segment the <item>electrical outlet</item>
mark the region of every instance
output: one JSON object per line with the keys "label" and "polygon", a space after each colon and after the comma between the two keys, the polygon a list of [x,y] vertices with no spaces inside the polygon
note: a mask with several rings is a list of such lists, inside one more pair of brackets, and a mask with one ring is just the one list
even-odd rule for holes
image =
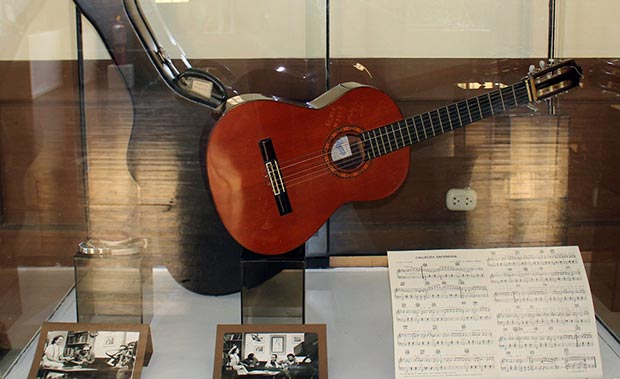
{"label": "electrical outlet", "polygon": [[468,211],[472,210],[476,207],[477,201],[477,196],[476,191],[470,188],[452,188],[447,192],[446,197],[446,205],[449,210],[456,211]]}

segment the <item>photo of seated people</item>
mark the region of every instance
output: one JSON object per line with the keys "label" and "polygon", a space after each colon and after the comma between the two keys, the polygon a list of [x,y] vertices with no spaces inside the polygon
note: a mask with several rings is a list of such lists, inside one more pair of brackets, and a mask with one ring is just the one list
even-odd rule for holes
{"label": "photo of seated people", "polygon": [[116,379],[128,379],[132,378],[139,332],[111,331],[49,331],[46,337],[46,341],[36,379],[63,378]]}
{"label": "photo of seated people", "polygon": [[222,379],[243,378],[251,378],[300,379],[319,379],[317,333],[232,333],[224,335],[224,347],[222,365]]}

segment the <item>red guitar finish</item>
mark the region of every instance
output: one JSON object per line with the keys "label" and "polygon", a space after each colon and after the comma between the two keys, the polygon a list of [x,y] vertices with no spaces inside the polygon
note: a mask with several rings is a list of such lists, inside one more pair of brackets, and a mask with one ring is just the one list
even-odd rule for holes
{"label": "red guitar finish", "polygon": [[[245,99],[225,112],[210,136],[206,159],[209,183],[217,210],[225,226],[240,244],[252,251],[268,255],[281,254],[300,246],[321,227],[336,209],[347,202],[379,199],[390,195],[403,183],[409,168],[409,148],[404,148],[375,160],[350,160],[356,156],[364,157],[363,149],[352,153],[352,157],[339,160],[350,164],[339,167],[334,162],[342,148],[333,146],[345,135],[350,135],[352,149],[361,144],[354,139],[359,133],[403,119],[399,109],[385,93],[373,88],[350,84],[337,86],[309,104],[295,104],[263,98]],[[282,193],[287,194],[291,211],[281,216],[259,142],[266,139],[271,141],[284,186]]]}
{"label": "red guitar finish", "polygon": [[230,107],[218,122],[210,137],[206,158],[209,182],[215,205],[223,223],[230,233],[241,245],[254,252],[270,255],[287,252],[303,244],[329,217],[335,210],[346,202],[372,200],[389,196],[403,183],[409,167],[409,146],[519,106],[551,97],[578,86],[583,71],[574,61],[570,60],[531,74],[520,82],[402,120],[399,109],[387,95],[376,89],[352,83],[337,86],[309,104],[300,105],[255,96],[229,99]]}

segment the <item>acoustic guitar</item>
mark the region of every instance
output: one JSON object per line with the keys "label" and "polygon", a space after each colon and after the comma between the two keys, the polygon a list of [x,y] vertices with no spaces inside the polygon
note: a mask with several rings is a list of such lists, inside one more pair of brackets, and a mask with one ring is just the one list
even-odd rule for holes
{"label": "acoustic guitar", "polygon": [[530,74],[515,84],[404,119],[394,101],[380,90],[355,83],[346,83],[335,87],[311,102],[302,104],[256,95],[248,95],[232,98],[209,136],[206,163],[210,189],[220,219],[233,238],[249,250],[267,255],[281,254],[300,246],[342,205],[348,202],[382,199],[395,192],[408,174],[410,146],[513,108],[552,97],[578,86],[583,71],[572,59]]}

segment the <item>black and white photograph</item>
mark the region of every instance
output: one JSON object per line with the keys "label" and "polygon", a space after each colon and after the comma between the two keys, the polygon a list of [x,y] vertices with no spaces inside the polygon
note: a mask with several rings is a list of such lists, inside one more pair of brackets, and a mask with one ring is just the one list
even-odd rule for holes
{"label": "black and white photograph", "polygon": [[30,374],[29,378],[43,379],[58,378],[79,379],[83,378],[96,379],[138,379],[144,355],[144,346],[140,346],[140,340],[146,338],[142,325],[130,326],[125,326],[85,324],[44,324]]}
{"label": "black and white photograph", "polygon": [[218,330],[214,371],[214,377],[221,379],[244,378],[308,379],[327,379],[325,325],[218,325]]}

